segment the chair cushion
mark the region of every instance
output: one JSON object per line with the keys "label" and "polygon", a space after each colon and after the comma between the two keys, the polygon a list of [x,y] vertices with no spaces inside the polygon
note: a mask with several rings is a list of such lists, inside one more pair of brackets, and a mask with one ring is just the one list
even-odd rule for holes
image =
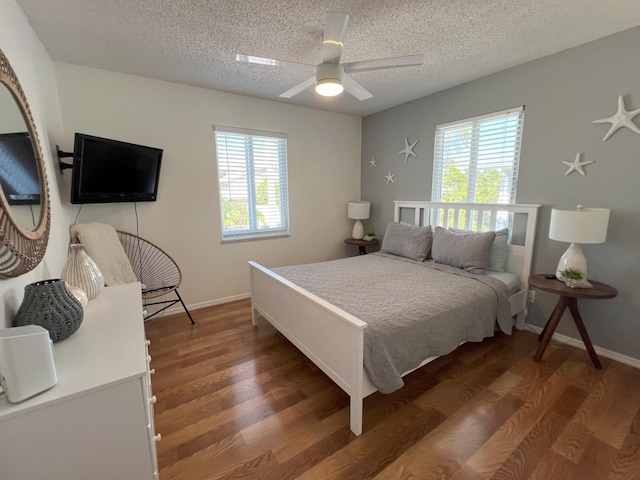
{"label": "chair cushion", "polygon": [[116,230],[112,225],[95,222],[75,225],[71,227],[71,236],[72,242],[77,240],[85,246],[85,249],[89,255],[96,263],[102,272],[107,286],[130,283],[134,283],[138,281],[127,256],[119,240]]}

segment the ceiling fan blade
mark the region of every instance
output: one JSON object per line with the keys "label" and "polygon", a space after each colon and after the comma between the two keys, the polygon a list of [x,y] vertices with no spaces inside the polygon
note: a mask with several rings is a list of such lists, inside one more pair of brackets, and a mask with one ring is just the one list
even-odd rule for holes
{"label": "ceiling fan blade", "polygon": [[373,95],[353,79],[347,75],[345,75],[342,80],[342,84],[347,91],[359,100],[365,100],[372,97]]}
{"label": "ceiling fan blade", "polygon": [[313,76],[303,82],[292,88],[279,95],[279,97],[284,98],[291,98],[316,83],[316,78],[317,77]]}
{"label": "ceiling fan blade", "polygon": [[322,57],[322,63],[331,63],[338,64],[340,60],[343,45],[342,38],[349,22],[349,17],[347,14],[333,13],[327,13],[326,15]]}
{"label": "ceiling fan blade", "polygon": [[257,64],[277,66],[296,67],[315,68],[315,66],[307,64],[275,59],[245,55],[243,54],[236,54],[236,60],[242,62]]}
{"label": "ceiling fan blade", "polygon": [[395,57],[379,59],[360,61],[342,64],[345,73],[363,72],[401,67],[418,66],[422,65],[424,62],[424,55],[410,55],[412,56]]}

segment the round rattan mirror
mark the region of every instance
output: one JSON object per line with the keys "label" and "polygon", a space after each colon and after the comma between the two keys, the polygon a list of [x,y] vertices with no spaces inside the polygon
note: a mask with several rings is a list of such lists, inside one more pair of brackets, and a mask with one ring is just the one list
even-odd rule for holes
{"label": "round rattan mirror", "polygon": [[0,49],[0,277],[15,277],[30,271],[39,264],[45,253],[50,231],[50,214],[49,193],[41,148],[33,119],[26,99],[17,77],[4,53]]}

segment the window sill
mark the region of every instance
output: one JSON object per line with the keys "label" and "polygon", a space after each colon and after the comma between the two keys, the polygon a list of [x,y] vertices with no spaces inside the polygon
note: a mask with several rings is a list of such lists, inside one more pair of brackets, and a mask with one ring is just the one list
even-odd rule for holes
{"label": "window sill", "polygon": [[285,234],[264,235],[254,236],[248,236],[235,238],[225,239],[221,240],[221,244],[226,244],[244,242],[252,241],[265,240],[285,238],[289,238],[291,235],[287,233]]}

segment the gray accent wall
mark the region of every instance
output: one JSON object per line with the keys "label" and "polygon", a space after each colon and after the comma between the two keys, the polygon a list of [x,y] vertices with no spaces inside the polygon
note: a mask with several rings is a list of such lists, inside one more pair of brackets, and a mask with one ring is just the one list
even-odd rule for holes
{"label": "gray accent wall", "polygon": [[[618,96],[623,94],[627,110],[640,109],[640,28],[634,28],[609,37],[546,57],[364,118],[362,130],[362,173],[361,198],[372,202],[371,215],[364,228],[382,237],[387,222],[393,219],[393,200],[430,200],[435,132],[436,125],[521,105],[525,106],[524,128],[517,194],[517,203],[540,204],[533,265],[533,273],[553,272],[561,255],[569,245],[548,239],[551,207],[574,207],[578,204],[612,209],[607,240],[605,244],[583,245],[591,279],[607,283],[619,289],[618,297],[608,300],[579,300],[579,308],[594,345],[633,359],[640,359],[640,135],[625,128],[619,130],[606,141],[602,141],[611,124],[592,124],[593,120],[609,117],[616,113]],[[530,305],[528,322],[539,327],[543,326],[558,298],[554,295],[536,291],[536,302]],[[565,175],[568,168],[561,161],[573,161],[578,153],[582,153],[582,160],[596,162],[584,167],[585,177],[576,172]],[[567,312],[557,331],[569,337],[581,339]],[[404,138],[418,142],[414,150],[417,155],[404,162]],[[384,178],[390,169],[395,176],[391,184]],[[373,156],[376,160],[376,168],[369,164]],[[633,121],[640,127],[640,114]]]}

